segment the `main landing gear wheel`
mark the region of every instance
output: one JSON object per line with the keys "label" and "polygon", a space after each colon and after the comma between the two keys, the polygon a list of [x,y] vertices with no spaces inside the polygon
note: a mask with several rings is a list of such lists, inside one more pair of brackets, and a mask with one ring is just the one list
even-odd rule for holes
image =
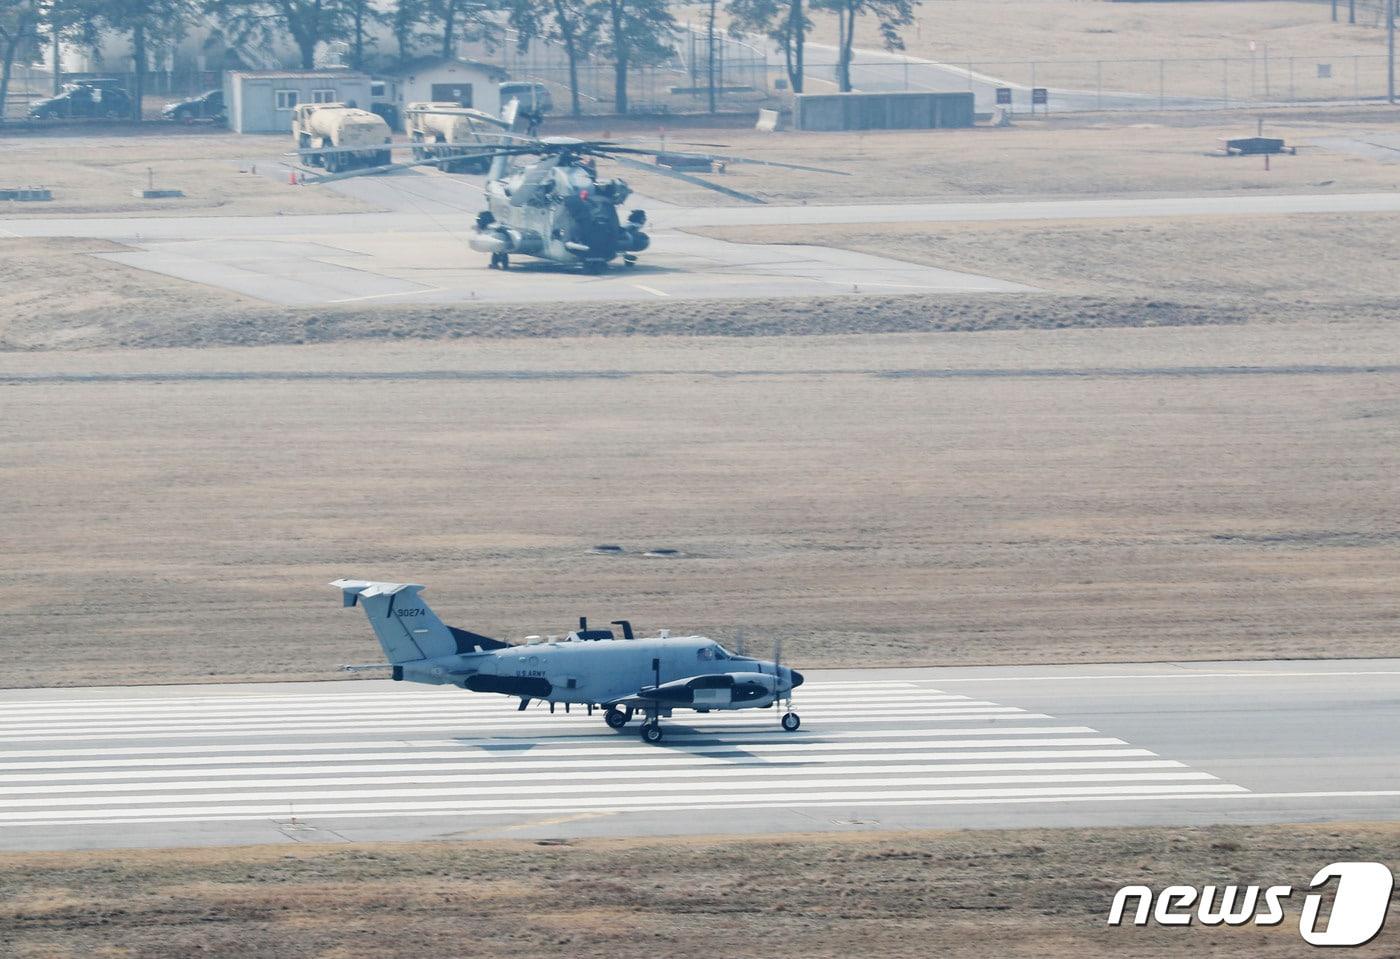
{"label": "main landing gear wheel", "polygon": [[794,712],[786,712],[782,718],[781,723],[782,727],[785,731],[792,732],[797,730],[800,726],[800,717]]}
{"label": "main landing gear wheel", "polygon": [[641,727],[641,736],[646,742],[654,744],[658,743],[662,740],[663,736],[662,730],[658,722],[652,721],[645,724]]}
{"label": "main landing gear wheel", "polygon": [[624,710],[617,707],[610,707],[605,714],[605,721],[609,727],[616,729],[620,729],[626,726],[632,717],[630,709]]}
{"label": "main landing gear wheel", "polygon": [[488,267],[492,269],[509,270],[509,257],[507,253],[493,253]]}

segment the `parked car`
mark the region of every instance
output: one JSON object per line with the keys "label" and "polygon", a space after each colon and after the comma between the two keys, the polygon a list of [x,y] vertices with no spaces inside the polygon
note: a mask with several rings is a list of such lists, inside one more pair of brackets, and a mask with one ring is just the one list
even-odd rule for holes
{"label": "parked car", "polygon": [[504,106],[512,97],[519,101],[521,111],[544,115],[553,111],[552,97],[548,88],[542,83],[529,81],[507,81],[499,85],[500,101]]}
{"label": "parked car", "polygon": [[121,87],[80,84],[69,84],[56,96],[39,100],[32,104],[28,114],[28,118],[41,120],[95,117],[114,118],[131,116],[133,105],[131,95]]}
{"label": "parked car", "polygon": [[186,123],[193,123],[200,120],[211,120],[217,123],[227,123],[227,114],[224,104],[223,90],[215,89],[183,100],[167,104],[162,111],[162,119]]}

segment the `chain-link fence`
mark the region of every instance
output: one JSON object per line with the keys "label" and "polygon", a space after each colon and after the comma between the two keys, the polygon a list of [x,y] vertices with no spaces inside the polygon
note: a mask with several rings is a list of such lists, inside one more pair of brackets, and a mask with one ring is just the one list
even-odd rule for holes
{"label": "chain-link fence", "polygon": [[[708,109],[711,72],[713,68],[717,110],[752,109],[770,97],[770,68],[764,48],[720,33],[712,38],[704,31],[683,28],[671,39],[672,54],[661,62],[642,64],[629,69],[627,80],[629,113],[692,113]],[[533,80],[551,87],[558,112],[569,111],[571,85],[568,58],[562,44],[534,38],[522,49],[512,34],[493,43],[465,44],[461,55],[502,66],[514,80]],[[580,56],[575,66],[581,113],[606,114],[615,113],[615,69],[613,61],[600,55]]]}
{"label": "chain-link fence", "polygon": [[[863,60],[859,54],[851,68],[852,86],[863,91],[969,91],[974,93],[978,110],[989,111],[997,104],[997,88],[1010,88],[1013,111],[1031,110],[1031,89],[1047,88],[1050,111],[1225,109],[1244,106],[1380,99],[1388,94],[1388,59],[1386,55],[1271,56],[1263,49],[1255,56],[1239,58],[1175,59],[967,61],[941,63],[884,55],[878,60]],[[807,92],[820,92],[835,88],[836,66],[833,62],[807,65]]]}
{"label": "chain-link fence", "polygon": [[[145,75],[144,90],[147,112],[154,110],[158,102],[183,98],[219,88],[222,83],[222,76],[218,71],[164,70],[152,70]],[[53,95],[54,79],[50,70],[25,64],[16,64],[11,71],[5,115],[12,119],[24,116],[32,102]],[[116,70],[97,73],[64,73],[59,79],[60,85],[97,79],[107,81],[128,91],[135,90],[135,73]]]}

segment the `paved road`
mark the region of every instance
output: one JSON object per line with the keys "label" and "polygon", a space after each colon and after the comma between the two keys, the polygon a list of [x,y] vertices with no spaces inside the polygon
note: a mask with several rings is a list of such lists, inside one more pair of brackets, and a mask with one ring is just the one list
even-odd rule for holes
{"label": "paved road", "polygon": [[19,849],[466,837],[617,836],[894,828],[1400,819],[1400,660],[854,671],[814,671],[799,694],[802,730],[783,734],[771,712],[676,717],[659,748],[605,728],[597,716],[535,708],[521,715],[510,700],[383,682],[0,691],[0,849]]}

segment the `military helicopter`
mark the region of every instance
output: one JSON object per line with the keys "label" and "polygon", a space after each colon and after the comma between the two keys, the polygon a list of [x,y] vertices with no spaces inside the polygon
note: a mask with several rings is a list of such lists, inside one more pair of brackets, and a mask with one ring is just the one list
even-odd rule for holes
{"label": "military helicopter", "polygon": [[792,691],[805,681],[801,673],[781,664],[781,649],[777,645],[771,662],[736,654],[704,636],[671,637],[664,631],[652,638],[636,637],[628,620],[613,621],[623,634],[620,640],[610,629],[589,629],[586,617],[579,620],[579,628],[560,638],[514,645],[444,624],[420,597],[421,585],[342,579],[329,584],[341,590],[343,607],[362,607],[386,656],[393,680],[455,686],[470,691],[519,697],[521,712],[535,700],[566,706],[603,707],[607,726],[620,730],[629,724],[637,710],[645,715],[640,731],[645,742],[658,743],[664,738],[659,720],[679,708],[702,712],[769,707],[784,701],[781,728],[792,733],[800,727],[800,718],[792,709]]}
{"label": "military helicopter", "polygon": [[[387,173],[412,167],[489,160],[485,189],[487,208],[478,215],[469,245],[476,251],[490,254],[489,267],[509,270],[512,253],[581,268],[585,273],[603,273],[620,256],[623,267],[635,266],[639,254],[650,246],[646,211],[632,208],[623,224],[618,211],[631,195],[631,188],[621,178],[601,179],[596,168],[599,159],[696,185],[746,202],[763,203],[762,199],[665,166],[639,162],[638,156],[676,158],[720,164],[750,163],[800,171],[849,175],[841,171],[733,156],[682,153],[641,147],[622,142],[555,137],[539,139],[498,132],[499,145],[459,151],[452,157],[431,157],[307,179],[308,183],[322,184],[365,175]],[[294,154],[332,152],[325,149]]]}

